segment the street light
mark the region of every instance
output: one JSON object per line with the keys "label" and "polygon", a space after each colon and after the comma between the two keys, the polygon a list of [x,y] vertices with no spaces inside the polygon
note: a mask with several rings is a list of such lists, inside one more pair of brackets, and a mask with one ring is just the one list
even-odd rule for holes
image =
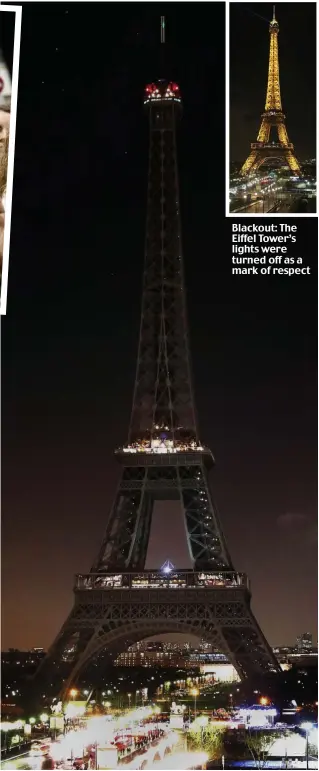
{"label": "street light", "polygon": [[193,688],[191,691],[191,693],[194,697],[194,718],[196,721],[197,711],[197,706],[196,708],[197,702],[197,697],[199,693],[199,691],[197,688]]}
{"label": "street light", "polygon": [[301,728],[306,732],[306,769],[309,769],[309,733],[313,725],[311,722],[305,722],[301,724]]}
{"label": "street light", "polygon": [[30,727],[30,731],[29,736],[30,734],[30,740],[32,736],[32,728],[35,723],[36,723],[36,719],[34,717],[30,717],[28,722],[29,722]]}
{"label": "street light", "polygon": [[129,703],[129,710],[131,706],[131,698],[132,694],[130,693],[126,694],[128,695]]}

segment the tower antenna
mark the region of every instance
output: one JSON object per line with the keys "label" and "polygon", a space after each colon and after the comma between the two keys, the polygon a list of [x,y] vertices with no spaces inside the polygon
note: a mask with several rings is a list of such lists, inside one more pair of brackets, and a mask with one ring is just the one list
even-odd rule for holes
{"label": "tower antenna", "polygon": [[165,16],[161,16],[161,44],[164,44],[165,42]]}
{"label": "tower antenna", "polygon": [[273,21],[275,21],[275,5],[273,5]]}

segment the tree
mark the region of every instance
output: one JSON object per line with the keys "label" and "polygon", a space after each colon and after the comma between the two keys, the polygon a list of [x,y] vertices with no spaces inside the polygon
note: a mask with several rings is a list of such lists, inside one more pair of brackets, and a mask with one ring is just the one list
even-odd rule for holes
{"label": "tree", "polygon": [[195,721],[191,726],[187,736],[187,746],[190,751],[202,751],[206,752],[210,760],[221,756],[223,749],[223,738],[224,728],[207,723],[207,725],[202,726]]}
{"label": "tree", "polygon": [[258,730],[247,729],[245,737],[245,743],[258,769],[264,768],[271,748],[279,735],[277,732],[272,732],[268,731],[264,733],[262,731]]}

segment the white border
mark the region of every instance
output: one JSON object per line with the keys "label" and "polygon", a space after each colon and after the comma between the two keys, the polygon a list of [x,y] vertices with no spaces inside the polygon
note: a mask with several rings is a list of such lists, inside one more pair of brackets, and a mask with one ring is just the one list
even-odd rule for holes
{"label": "white border", "polygon": [[[318,217],[318,189],[316,200],[316,213],[288,213],[284,212],[280,213],[253,213],[249,214],[233,213],[229,212],[229,181],[230,159],[230,110],[229,106],[230,84],[230,65],[229,50],[230,28],[230,16],[229,7],[231,3],[245,2],[242,0],[226,0],[226,30],[225,53],[226,57],[225,68],[226,75],[225,82],[226,141],[225,164],[226,173],[225,192],[225,214],[226,218],[242,218],[246,219],[249,217],[253,218],[257,217],[282,218],[290,217],[295,218],[304,217],[302,218]],[[319,61],[318,52],[319,14],[316,0],[306,0],[306,2],[312,2],[316,7],[316,61],[317,83],[317,93],[313,96],[317,99],[316,110],[317,119],[316,124],[316,161],[318,169],[318,98],[318,84],[319,72],[318,65]],[[302,0],[279,0],[280,4],[284,2],[297,2],[302,3]],[[256,4],[257,0],[248,0],[248,3],[252,3]],[[248,144],[247,153],[249,148]]]}
{"label": "white border", "polygon": [[4,238],[1,291],[0,308],[0,315],[6,315],[7,299],[7,292],[9,265],[12,199],[15,145],[17,103],[20,51],[21,28],[22,6],[8,6],[0,4],[0,13],[7,11],[15,13],[14,47],[13,52],[12,85],[9,140],[7,181]]}

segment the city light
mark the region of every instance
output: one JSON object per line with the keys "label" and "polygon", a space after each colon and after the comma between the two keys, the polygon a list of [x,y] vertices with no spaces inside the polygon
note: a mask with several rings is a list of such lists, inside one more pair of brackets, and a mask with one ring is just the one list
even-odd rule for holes
{"label": "city light", "polygon": [[205,448],[200,444],[193,441],[186,442],[174,441],[170,439],[161,440],[159,439],[146,439],[122,447],[118,452],[130,453],[165,454],[173,454],[187,452],[204,452]]}
{"label": "city light", "polygon": [[80,705],[73,702],[69,702],[65,707],[64,712],[66,718],[68,719],[72,719],[84,715],[85,713],[86,708],[84,704]]}
{"label": "city light", "polygon": [[313,727],[313,723],[309,722],[303,722],[301,725],[301,727],[304,731],[309,732]]}
{"label": "city light", "polygon": [[273,744],[269,749],[269,757],[281,757],[285,758],[289,756],[295,757],[297,756],[304,757],[306,753],[306,742],[305,738],[295,733],[292,733],[287,735],[283,735],[276,738]]}
{"label": "city light", "polygon": [[26,721],[22,720],[18,720],[13,722],[9,722],[5,721],[0,723],[0,731],[4,731],[5,732],[13,730],[17,730],[22,729]]}

